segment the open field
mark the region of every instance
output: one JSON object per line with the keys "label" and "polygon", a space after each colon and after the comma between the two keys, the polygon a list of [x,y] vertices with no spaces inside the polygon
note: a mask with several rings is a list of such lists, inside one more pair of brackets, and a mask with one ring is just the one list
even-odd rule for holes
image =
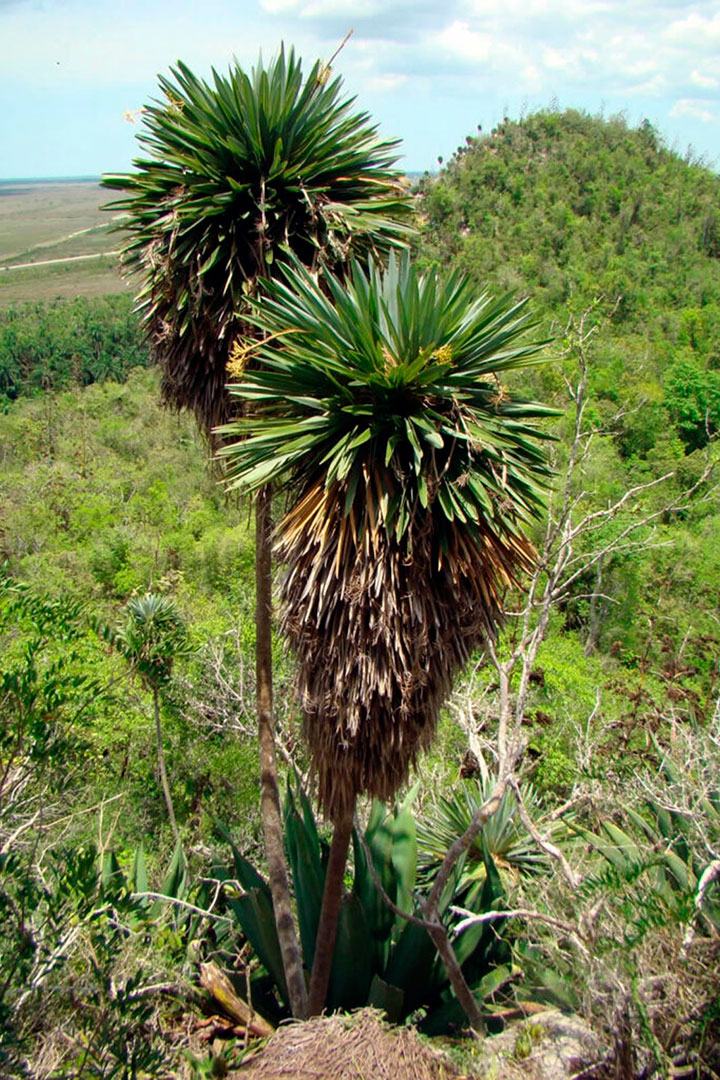
{"label": "open field", "polygon": [[108,200],[108,195],[96,181],[76,181],[36,182],[32,181],[0,182],[0,304],[4,306],[16,301],[83,295],[90,296],[121,292],[128,288],[119,275],[117,251],[122,244],[122,235],[114,230],[115,218],[100,209]]}

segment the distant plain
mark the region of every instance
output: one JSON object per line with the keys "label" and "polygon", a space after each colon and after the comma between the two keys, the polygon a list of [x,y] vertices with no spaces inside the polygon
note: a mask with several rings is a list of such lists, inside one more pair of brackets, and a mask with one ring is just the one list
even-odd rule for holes
{"label": "distant plain", "polygon": [[15,302],[53,299],[57,297],[93,296],[124,292],[130,287],[120,277],[118,249],[122,246],[123,236],[116,228],[117,216],[101,209],[111,196],[95,180],[25,181],[0,182],[0,306],[6,307]]}

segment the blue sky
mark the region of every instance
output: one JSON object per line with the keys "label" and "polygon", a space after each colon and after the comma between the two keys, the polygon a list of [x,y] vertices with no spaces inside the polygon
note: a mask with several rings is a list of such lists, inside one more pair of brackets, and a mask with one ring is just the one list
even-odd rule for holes
{"label": "blue sky", "polygon": [[383,135],[402,138],[407,171],[432,169],[481,124],[487,131],[505,114],[515,118],[540,106],[579,107],[609,115],[623,111],[632,124],[647,117],[680,152],[691,149],[716,168],[720,166],[720,2],[714,0],[421,0],[139,0],[0,0],[0,178],[99,174],[104,171],[127,171],[136,152],[132,114],[156,94],[156,77],[180,58],[200,74],[227,67],[233,57],[250,66],[260,51],[270,57],[284,39],[309,63],[317,57],[328,59],[351,26],[356,31],[334,65],[350,92],[379,121]]}

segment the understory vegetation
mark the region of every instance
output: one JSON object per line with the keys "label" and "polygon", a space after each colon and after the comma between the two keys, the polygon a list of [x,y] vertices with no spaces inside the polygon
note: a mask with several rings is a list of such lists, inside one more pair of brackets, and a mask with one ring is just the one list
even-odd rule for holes
{"label": "understory vegetation", "polygon": [[[517,725],[519,777],[453,870],[437,910],[490,1033],[542,1003],[583,1014],[607,1038],[607,1076],[720,1076],[720,514],[715,473],[720,398],[720,179],[701,164],[667,149],[653,127],[548,110],[470,138],[439,174],[419,181],[417,256],[424,267],[461,267],[480,289],[531,296],[535,340],[547,337],[546,364],[516,372],[496,393],[545,402],[557,412],[542,419],[554,478],[546,516],[530,526],[540,564],[504,602],[507,616],[497,644],[475,653],[439,716],[437,738],[394,805],[358,800],[328,1001],[345,1010],[370,1004],[432,1036],[462,1031],[465,1017],[420,918],[445,853],[491,796],[502,724]],[[208,988],[219,973],[273,1025],[290,1013],[261,844],[255,681],[255,548],[250,502],[225,490],[192,419],[159,408],[159,382],[127,298],[13,306],[0,318],[0,1075],[43,1077],[219,1076],[247,1052],[236,1016],[207,1028]],[[328,860],[329,829],[313,808],[318,784],[303,739],[293,662],[276,627],[272,643],[286,848],[304,958],[310,966]]]}

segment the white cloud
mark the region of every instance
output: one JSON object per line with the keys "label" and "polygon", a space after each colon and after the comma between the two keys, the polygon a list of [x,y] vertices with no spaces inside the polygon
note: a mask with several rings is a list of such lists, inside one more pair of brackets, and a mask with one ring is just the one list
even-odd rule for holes
{"label": "white cloud", "polygon": [[670,110],[669,115],[672,117],[679,117],[686,116],[701,120],[704,123],[711,123],[720,121],[720,117],[717,113],[712,111],[713,102],[705,101],[698,99],[686,99],[678,99]]}
{"label": "white cloud", "polygon": [[549,24],[556,19],[561,19],[580,23],[594,14],[601,14],[612,10],[612,4],[601,0],[503,0],[502,7],[498,5],[497,0],[470,0],[470,9],[475,16],[494,19],[499,16],[504,20],[523,20],[540,18]]}
{"label": "white cloud", "polygon": [[445,28],[437,37],[437,43],[443,48],[465,59],[475,62],[483,62],[489,60],[498,44],[490,34],[471,29],[468,22],[456,21]]}
{"label": "white cloud", "polygon": [[716,11],[710,18],[696,11],[692,11],[683,18],[675,20],[666,27],[662,34],[664,39],[675,45],[698,45],[704,48],[711,42],[720,42],[720,11]]}
{"label": "white cloud", "polygon": [[272,15],[288,14],[299,10],[303,5],[296,0],[260,0],[260,7],[265,11]]}
{"label": "white cloud", "polygon": [[555,71],[568,72],[575,67],[575,58],[566,51],[555,48],[547,48],[542,51],[541,57],[542,63],[548,70]]}
{"label": "white cloud", "polygon": [[615,93],[621,93],[638,97],[659,97],[668,91],[668,85],[666,77],[662,73],[657,73],[652,77],[644,81],[620,86],[616,88]]}
{"label": "white cloud", "polygon": [[712,76],[703,74],[694,69],[690,76],[690,80],[693,84],[703,88],[714,89],[720,86],[718,79]]}
{"label": "white cloud", "polygon": [[339,17],[364,19],[375,16],[381,11],[380,3],[376,0],[260,0],[260,5],[263,10],[273,15],[293,15],[297,17],[308,19],[323,19]]}
{"label": "white cloud", "polygon": [[389,93],[404,85],[408,81],[408,76],[401,74],[388,74],[371,77],[365,83],[365,90],[370,93],[377,94]]}

